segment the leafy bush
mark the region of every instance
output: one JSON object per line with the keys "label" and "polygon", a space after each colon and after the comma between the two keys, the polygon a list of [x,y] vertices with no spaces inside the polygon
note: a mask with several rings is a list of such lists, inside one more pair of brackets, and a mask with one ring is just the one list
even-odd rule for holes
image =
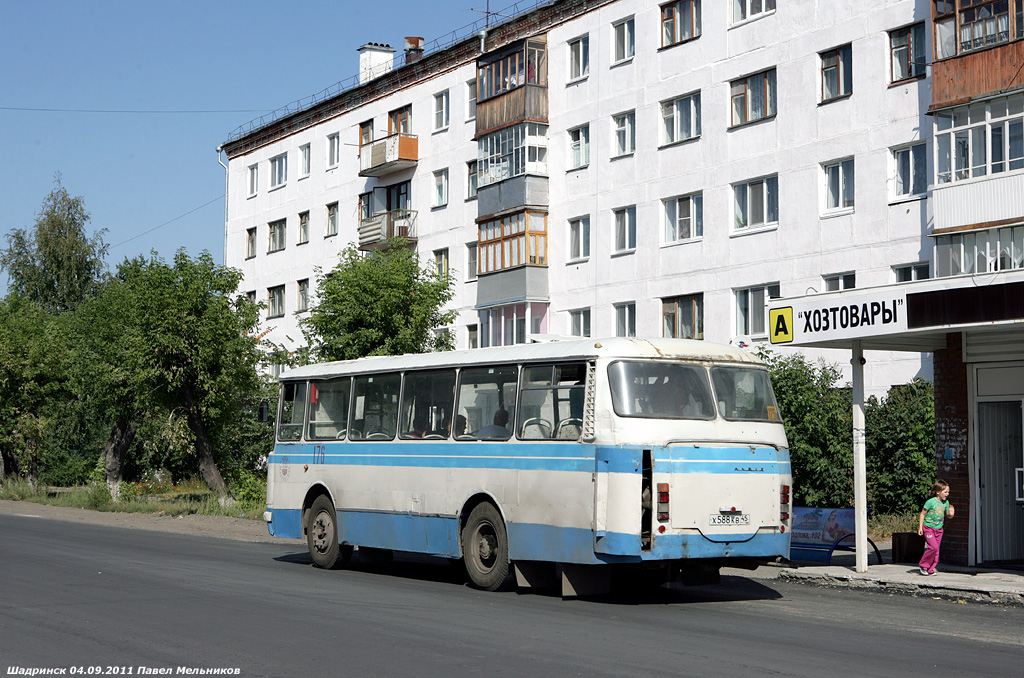
{"label": "leafy bush", "polygon": [[908,384],[894,388],[880,401],[870,398],[866,408],[866,429],[868,500],[872,509],[884,513],[897,513],[917,510],[924,499],[936,473],[935,452],[934,394],[932,383],[918,378]]}
{"label": "leafy bush", "polygon": [[95,467],[96,459],[93,455],[80,451],[56,450],[47,454],[41,459],[38,477],[40,484],[61,487],[71,487],[88,483]]}

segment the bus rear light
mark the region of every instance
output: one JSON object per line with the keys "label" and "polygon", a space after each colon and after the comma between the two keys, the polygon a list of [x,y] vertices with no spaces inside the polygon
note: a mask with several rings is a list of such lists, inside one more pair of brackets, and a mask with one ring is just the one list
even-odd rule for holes
{"label": "bus rear light", "polygon": [[[669,520],[669,483],[659,483],[657,486],[658,497],[657,508],[657,518],[661,523]],[[663,528],[659,530],[663,532]]]}
{"label": "bus rear light", "polygon": [[788,521],[790,518],[790,514],[787,512],[782,512],[780,518],[784,521]]}

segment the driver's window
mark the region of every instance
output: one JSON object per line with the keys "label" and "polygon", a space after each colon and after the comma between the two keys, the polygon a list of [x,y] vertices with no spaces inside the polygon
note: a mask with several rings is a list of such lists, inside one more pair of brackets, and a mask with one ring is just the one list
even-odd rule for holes
{"label": "driver's window", "polygon": [[517,432],[519,438],[533,440],[577,440],[581,436],[586,377],[586,363],[562,363],[554,364],[533,365],[525,367],[521,396]]}
{"label": "driver's window", "polygon": [[353,440],[392,440],[397,433],[399,393],[401,382],[401,374],[394,373],[363,376],[353,378],[352,414],[350,421],[349,438]]}

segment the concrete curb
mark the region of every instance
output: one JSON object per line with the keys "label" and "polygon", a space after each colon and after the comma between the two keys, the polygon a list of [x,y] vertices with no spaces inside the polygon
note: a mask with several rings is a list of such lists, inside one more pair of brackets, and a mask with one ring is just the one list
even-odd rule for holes
{"label": "concrete curb", "polygon": [[[827,588],[842,588],[880,591],[885,593],[944,599],[963,603],[972,602],[1024,607],[1024,576],[999,574],[997,581],[984,581],[985,574],[975,575],[957,573],[939,574],[932,578],[926,578],[916,573],[900,575],[851,572],[845,568],[833,566],[782,570],[778,576],[784,580]],[[1014,581],[1002,582],[1008,577],[1019,579],[1020,583]],[[922,581],[914,581],[912,577],[918,577]]]}

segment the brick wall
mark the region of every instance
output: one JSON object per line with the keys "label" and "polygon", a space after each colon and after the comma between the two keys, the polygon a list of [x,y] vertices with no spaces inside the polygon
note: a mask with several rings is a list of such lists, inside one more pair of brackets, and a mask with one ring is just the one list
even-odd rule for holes
{"label": "brick wall", "polygon": [[956,507],[955,519],[946,521],[940,557],[942,562],[966,566],[968,561],[970,489],[968,469],[968,424],[969,410],[968,371],[963,359],[961,333],[947,333],[946,338],[946,348],[934,353],[935,416],[937,476],[951,485],[950,503]]}

